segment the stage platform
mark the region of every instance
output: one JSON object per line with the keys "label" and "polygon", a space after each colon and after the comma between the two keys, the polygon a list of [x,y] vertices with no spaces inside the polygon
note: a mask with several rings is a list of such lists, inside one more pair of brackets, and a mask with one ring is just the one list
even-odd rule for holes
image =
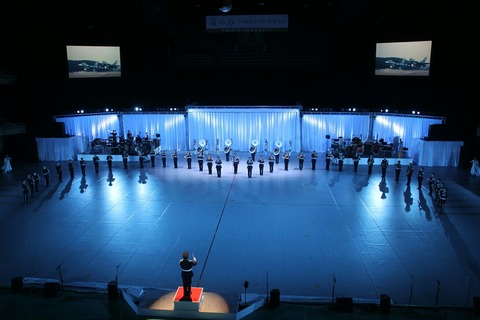
{"label": "stage platform", "polygon": [[[410,158],[386,158],[391,166],[400,161],[402,165],[407,165],[414,160]],[[78,154],[78,160],[82,158],[87,161],[93,161],[94,154]],[[298,161],[297,157],[298,153],[292,153],[290,160],[290,165],[298,166]],[[178,154],[178,163],[186,163],[186,159],[184,157],[187,151],[180,151]],[[251,155],[249,152],[237,152],[237,155],[245,162]],[[320,153],[316,165],[321,167],[325,165],[325,157]],[[304,166],[310,166],[311,160],[311,153],[305,153],[305,157]],[[215,160],[219,155],[224,164],[226,160],[224,153],[211,153]],[[112,156],[114,162],[122,162],[123,159],[122,155],[113,154]],[[128,160],[130,162],[139,162],[139,156],[133,155],[129,155]],[[353,158],[344,158],[344,165],[353,165]],[[197,166],[197,155],[192,152],[192,166]],[[100,157],[100,161],[106,163],[107,154],[95,154]],[[362,157],[358,165],[367,165],[367,157]],[[383,159],[383,157],[374,157],[375,161],[374,165],[379,165]],[[167,162],[172,163],[171,155],[174,151],[169,151],[167,154]],[[156,164],[158,165],[161,161],[161,154],[156,154]],[[266,161],[266,166],[268,166],[268,154],[263,156]],[[150,162],[150,156],[148,155],[144,157],[146,162]],[[337,164],[338,159],[336,158],[330,163],[333,165]],[[280,156],[279,165],[283,164],[283,160]],[[256,161],[260,157],[259,153],[256,154]],[[204,163],[206,158],[208,154],[204,154]],[[230,160],[231,160],[233,153],[231,153]]]}

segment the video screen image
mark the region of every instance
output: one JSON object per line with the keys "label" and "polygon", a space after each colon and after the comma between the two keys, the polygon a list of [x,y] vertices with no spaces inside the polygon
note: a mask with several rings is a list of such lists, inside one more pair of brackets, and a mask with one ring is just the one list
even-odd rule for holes
{"label": "video screen image", "polygon": [[121,71],[120,48],[119,46],[67,46],[68,74],[69,78],[98,78],[121,77]]}
{"label": "video screen image", "polygon": [[376,46],[375,71],[375,75],[382,76],[411,76],[426,77],[430,76],[430,65],[432,41],[408,41],[404,42],[393,42],[377,43]]}

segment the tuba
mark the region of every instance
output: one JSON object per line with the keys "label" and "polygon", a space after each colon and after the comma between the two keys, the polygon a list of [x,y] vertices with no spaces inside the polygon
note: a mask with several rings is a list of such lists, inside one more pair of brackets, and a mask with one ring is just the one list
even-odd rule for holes
{"label": "tuba", "polygon": [[252,154],[256,152],[257,148],[257,147],[259,143],[257,139],[253,139],[251,143],[253,145],[250,148],[250,153],[252,153]]}
{"label": "tuba", "polygon": [[204,139],[200,139],[199,142],[199,147],[197,148],[197,152],[199,153],[203,151],[203,149],[206,144],[206,140]]}
{"label": "tuba", "polygon": [[281,148],[283,144],[282,141],[277,141],[275,144],[274,154],[277,155],[281,154],[280,153],[280,148]]}
{"label": "tuba", "polygon": [[224,152],[226,153],[230,152],[232,143],[231,139],[226,139],[225,142]]}

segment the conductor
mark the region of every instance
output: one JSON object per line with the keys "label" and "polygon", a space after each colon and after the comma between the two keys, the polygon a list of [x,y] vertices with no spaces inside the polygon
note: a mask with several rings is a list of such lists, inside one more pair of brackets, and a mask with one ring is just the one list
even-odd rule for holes
{"label": "conductor", "polygon": [[191,289],[192,277],[194,276],[193,271],[193,266],[197,265],[197,261],[194,255],[193,254],[193,259],[189,260],[189,252],[185,250],[182,254],[182,258],[179,263],[180,266],[182,270],[181,275],[183,284],[184,294],[185,297],[189,297],[191,293]]}

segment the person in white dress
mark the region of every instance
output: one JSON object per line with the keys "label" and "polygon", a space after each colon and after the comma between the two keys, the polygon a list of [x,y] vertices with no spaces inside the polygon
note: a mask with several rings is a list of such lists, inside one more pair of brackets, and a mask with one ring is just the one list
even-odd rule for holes
{"label": "person in white dress", "polygon": [[11,158],[7,155],[5,155],[4,162],[4,166],[3,164],[2,169],[4,173],[11,172],[12,170],[11,162]]}
{"label": "person in white dress", "polygon": [[474,176],[480,176],[480,173],[479,162],[475,156],[473,160],[471,160],[472,165],[470,173]]}

